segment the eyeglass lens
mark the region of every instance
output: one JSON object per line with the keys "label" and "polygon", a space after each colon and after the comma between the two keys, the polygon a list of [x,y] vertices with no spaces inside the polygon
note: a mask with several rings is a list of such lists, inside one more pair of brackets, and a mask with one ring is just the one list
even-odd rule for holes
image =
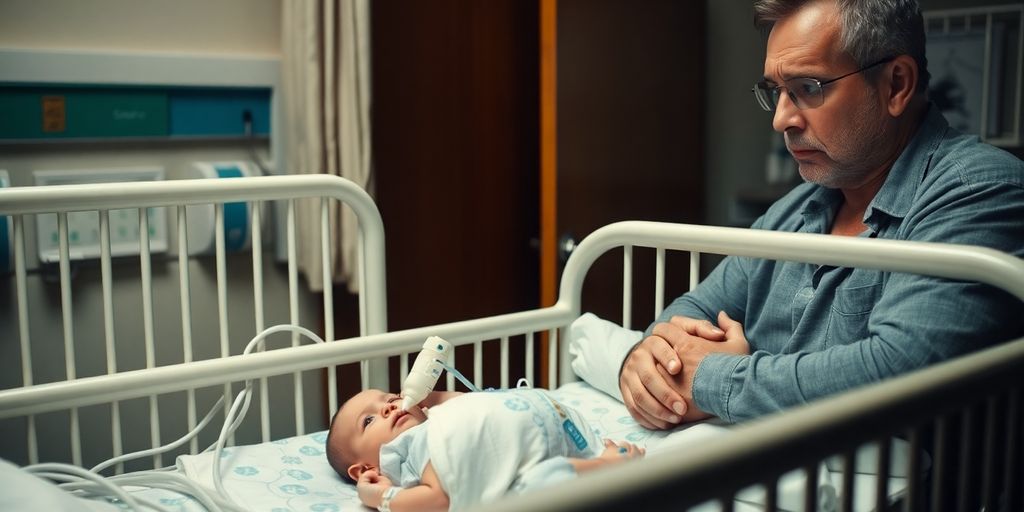
{"label": "eyeglass lens", "polygon": [[784,85],[777,86],[771,85],[764,81],[758,82],[753,89],[756,98],[761,108],[767,111],[774,111],[778,105],[779,99],[783,91],[788,95],[790,100],[800,109],[818,108],[823,103],[822,86],[818,80],[811,78],[794,78],[784,82]]}

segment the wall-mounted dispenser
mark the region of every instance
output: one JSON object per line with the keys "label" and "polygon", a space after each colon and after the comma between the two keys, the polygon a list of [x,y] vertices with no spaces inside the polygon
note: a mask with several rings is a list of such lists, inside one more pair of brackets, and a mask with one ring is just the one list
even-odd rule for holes
{"label": "wall-mounted dispenser", "polygon": [[[252,241],[251,225],[252,207],[249,203],[224,203],[223,221],[226,252],[236,252],[250,249]],[[215,249],[215,209],[213,205],[188,206],[187,212],[189,255],[214,253]],[[213,179],[226,179],[253,176],[257,175],[251,162],[235,161],[231,162],[194,162],[191,167],[195,177]]]}

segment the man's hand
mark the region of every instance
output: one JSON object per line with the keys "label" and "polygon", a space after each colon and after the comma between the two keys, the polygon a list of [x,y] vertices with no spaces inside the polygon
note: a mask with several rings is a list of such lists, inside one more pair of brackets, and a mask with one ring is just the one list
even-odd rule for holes
{"label": "man's hand", "polygon": [[707,321],[678,316],[669,322],[656,325],[654,332],[631,352],[624,363],[619,382],[625,405],[635,420],[648,429],[668,429],[683,421],[694,421],[708,416],[692,404],[692,373],[698,368],[694,362],[689,377],[685,373],[686,363],[681,361],[675,345],[685,339],[697,340],[713,345],[727,340],[726,332]]}

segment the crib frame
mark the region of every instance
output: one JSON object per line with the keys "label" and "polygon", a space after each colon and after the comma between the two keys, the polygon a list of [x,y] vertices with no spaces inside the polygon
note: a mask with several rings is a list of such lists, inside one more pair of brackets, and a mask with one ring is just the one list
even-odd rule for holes
{"label": "crib frame", "polygon": [[[388,387],[383,358],[413,354],[428,335],[440,335],[456,345],[474,344],[473,376],[479,382],[482,344],[496,340],[501,344],[502,385],[507,385],[508,348],[511,338],[522,335],[527,345],[527,378],[532,378],[534,334],[547,332],[549,337],[549,383],[574,381],[566,344],[559,342],[560,334],[580,313],[580,298],[585,275],[598,256],[623,247],[623,319],[631,318],[633,247],[648,247],[656,249],[656,278],[655,317],[663,306],[666,251],[690,251],[692,287],[701,253],[729,254],[841,266],[854,266],[973,280],[1001,287],[1024,301],[1024,261],[990,249],[940,244],[890,241],[647,222],[621,222],[597,230],[576,248],[565,267],[558,302],[552,307],[386,333],[383,268],[374,268],[374,261],[383,262],[383,235],[379,215],[366,194],[341,178],[304,176],[132,184],[115,192],[101,186],[50,187],[46,192],[29,189],[0,190],[0,214],[9,215],[88,209],[139,208],[247,200],[262,200],[321,195],[347,201],[359,213],[363,253],[363,335],[335,343],[308,345],[21,387],[0,391],[0,419],[31,415],[291,373],[371,360],[376,366],[364,372],[363,386]],[[1024,339],[736,428],[742,442],[709,443],[683,459],[650,458],[643,466],[624,467],[588,476],[551,490],[497,505],[501,510],[611,508],[624,505],[651,504],[670,496],[679,507],[731,495],[749,484],[775,481],[784,470],[808,465],[838,451],[844,453],[856,445],[888,436],[900,429],[944,415],[977,399],[969,394],[997,383],[1013,382],[1008,401],[1019,447],[1020,376],[1012,375],[1024,359]],[[909,404],[917,409],[900,425],[883,421],[892,411]],[[784,469],[777,455],[795,446],[805,455]],[[936,398],[956,388],[957,380],[970,383],[948,403]],[[693,484],[694,491],[679,498],[677,485]],[[1017,475],[1012,467],[1003,475],[1008,482]],[[409,357],[400,357],[403,378]],[[872,397],[879,391],[887,393],[885,401]],[[770,489],[767,509],[775,509]],[[913,510],[917,490],[907,500]]]}

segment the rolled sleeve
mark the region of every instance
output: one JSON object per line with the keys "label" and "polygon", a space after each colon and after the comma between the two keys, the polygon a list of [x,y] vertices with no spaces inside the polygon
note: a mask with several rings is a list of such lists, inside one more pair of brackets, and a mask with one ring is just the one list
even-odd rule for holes
{"label": "rolled sleeve", "polygon": [[705,412],[712,414],[728,422],[735,422],[730,413],[730,399],[732,395],[734,375],[738,374],[738,368],[750,356],[744,356],[720,353],[712,353],[705,357],[701,362],[695,374],[692,392],[694,401],[699,408]]}

